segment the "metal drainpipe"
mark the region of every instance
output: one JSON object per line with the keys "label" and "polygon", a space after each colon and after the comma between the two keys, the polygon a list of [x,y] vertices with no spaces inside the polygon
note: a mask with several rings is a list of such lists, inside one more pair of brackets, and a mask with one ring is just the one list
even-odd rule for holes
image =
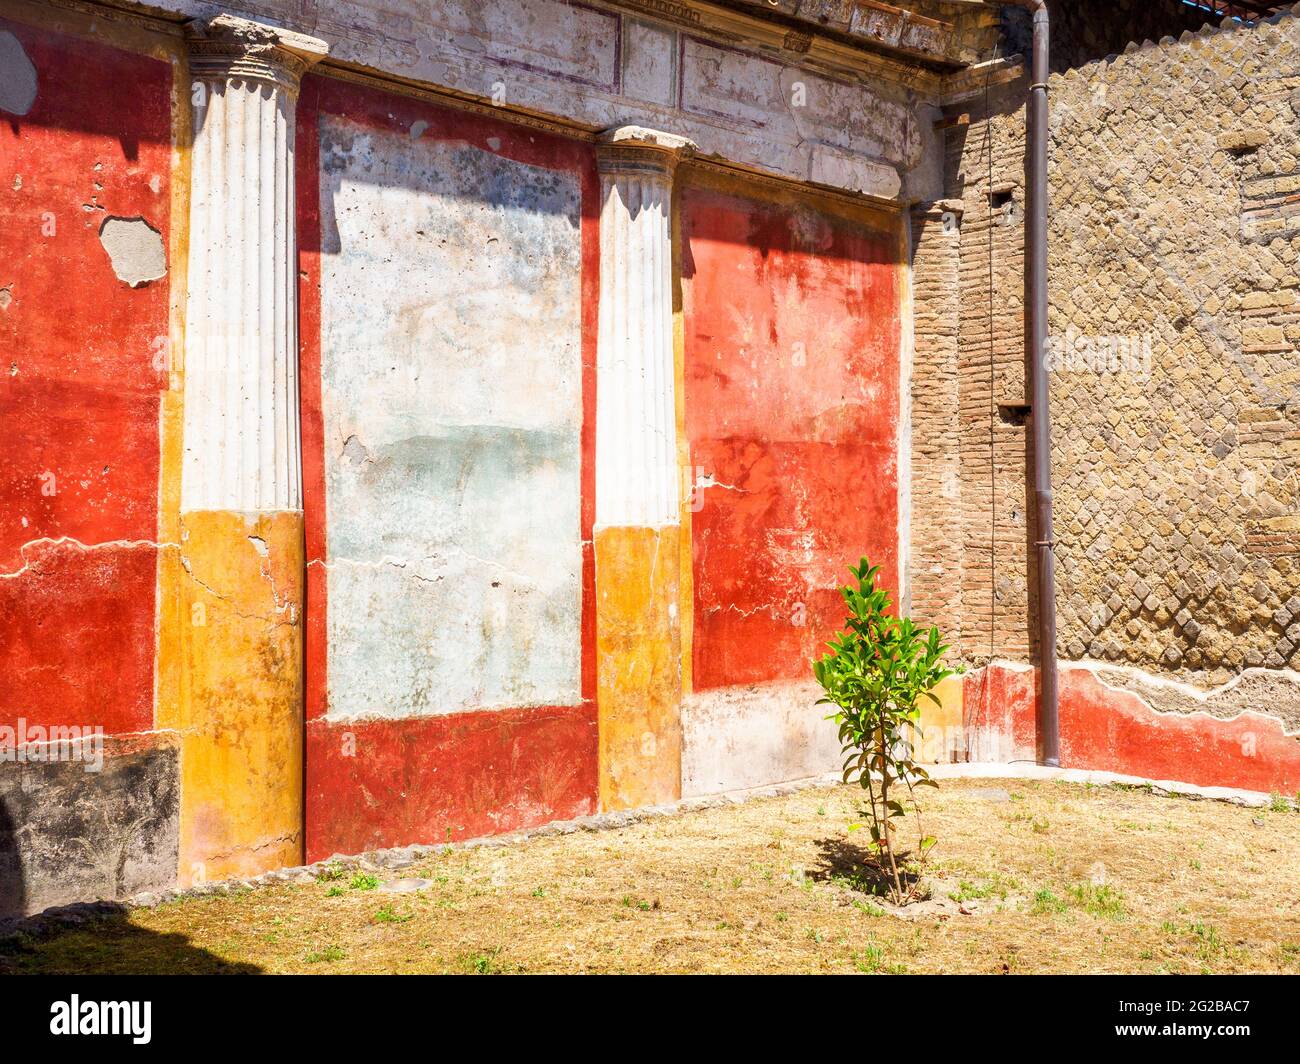
{"label": "metal drainpipe", "polygon": [[1037,536],[1039,659],[1038,727],[1042,764],[1059,766],[1059,721],[1053,521],[1051,479],[1051,428],[1048,373],[1045,363],[1048,323],[1047,256],[1048,184],[1048,136],[1049,16],[1045,0],[1019,0],[1033,15],[1031,82],[1027,112],[1028,170],[1027,301],[1032,380],[1031,413],[1033,435],[1035,516]]}

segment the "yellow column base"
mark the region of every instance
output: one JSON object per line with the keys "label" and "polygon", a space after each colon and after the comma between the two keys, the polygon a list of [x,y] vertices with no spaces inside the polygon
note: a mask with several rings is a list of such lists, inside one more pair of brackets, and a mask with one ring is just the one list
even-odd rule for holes
{"label": "yellow column base", "polygon": [[302,514],[296,511],[256,514],[204,511],[182,513],[175,614],[178,696],[172,710],[176,719],[163,725],[179,730],[181,758],[180,883],[250,875],[303,861],[303,688],[302,621],[304,553]]}
{"label": "yellow column base", "polygon": [[680,530],[676,525],[657,529],[616,527],[597,530],[595,537],[597,609],[597,698],[599,729],[599,798],[603,810],[618,810],[675,801],[681,794],[681,645],[678,619]]}
{"label": "yellow column base", "polygon": [[946,678],[937,685],[933,692],[940,704],[936,705],[930,698],[923,696],[921,700],[920,735],[917,745],[921,761],[931,763],[947,763],[966,760],[963,724],[963,678],[959,674]]}

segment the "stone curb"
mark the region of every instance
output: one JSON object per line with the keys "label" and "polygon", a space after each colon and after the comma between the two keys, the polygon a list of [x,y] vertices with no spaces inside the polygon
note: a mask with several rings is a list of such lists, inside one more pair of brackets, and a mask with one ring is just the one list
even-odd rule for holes
{"label": "stone curb", "polygon": [[[1266,793],[1225,787],[1199,786],[1179,781],[1152,779],[1097,770],[1055,768],[1033,764],[1016,764],[961,762],[925,766],[935,779],[1019,779],[1068,782],[1108,786],[1114,785],[1145,788],[1158,795],[1196,800],[1212,800],[1249,808],[1269,807],[1275,796]],[[1297,806],[1290,798],[1284,798],[1293,809]]]}

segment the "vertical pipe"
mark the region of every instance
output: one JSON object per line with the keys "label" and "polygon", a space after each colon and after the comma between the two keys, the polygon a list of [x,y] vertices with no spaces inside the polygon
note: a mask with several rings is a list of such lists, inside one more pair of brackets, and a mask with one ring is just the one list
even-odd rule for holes
{"label": "vertical pipe", "polygon": [[1033,0],[1033,45],[1030,94],[1028,102],[1028,207],[1029,229],[1027,240],[1029,336],[1031,348],[1034,481],[1038,583],[1039,673],[1038,726],[1042,764],[1059,766],[1059,721],[1053,527],[1051,476],[1051,430],[1049,380],[1045,361],[1048,321],[1047,258],[1048,177],[1047,172],[1048,131],[1049,15],[1044,0]]}

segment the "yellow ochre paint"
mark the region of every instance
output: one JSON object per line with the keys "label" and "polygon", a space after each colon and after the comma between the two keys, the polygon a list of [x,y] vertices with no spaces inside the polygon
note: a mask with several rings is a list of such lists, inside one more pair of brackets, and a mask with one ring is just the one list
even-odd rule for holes
{"label": "yellow ochre paint", "polygon": [[298,512],[255,514],[202,511],[181,514],[180,583],[175,619],[179,626],[179,695],[172,724],[180,733],[181,764],[180,879],[183,884],[255,873],[303,861],[302,620],[304,553],[302,514]]}
{"label": "yellow ochre paint", "polygon": [[959,674],[945,678],[933,691],[939,702],[938,706],[929,697],[921,697],[920,738],[918,749],[922,761],[940,763],[964,760],[963,717],[963,680]]}
{"label": "yellow ochre paint", "polygon": [[181,43],[173,42],[169,58],[172,68],[171,118],[172,136],[172,166],[170,182],[169,283],[170,287],[169,336],[151,354],[158,369],[166,374],[166,388],[161,395],[159,495],[155,680],[155,726],[160,729],[176,728],[179,714],[181,651],[180,602],[184,573],[180,560],[180,506],[183,451],[185,316],[188,271],[190,162],[192,131],[188,63]]}
{"label": "yellow ochre paint", "polygon": [[597,610],[597,698],[599,729],[599,793],[601,809],[615,810],[668,802],[681,797],[681,646],[677,621],[679,584],[680,533],[676,525],[662,528],[614,527],[595,531]]}

